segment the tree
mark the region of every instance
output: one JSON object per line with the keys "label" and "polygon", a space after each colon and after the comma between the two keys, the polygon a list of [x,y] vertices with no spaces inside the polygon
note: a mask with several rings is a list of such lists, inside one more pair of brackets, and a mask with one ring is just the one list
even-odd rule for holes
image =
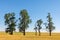
{"label": "tree", "polygon": [[7,15],[6,13],[4,17],[5,21],[5,25],[9,26],[6,28],[6,33],[8,33],[9,32],[12,36],[13,32],[14,30],[15,32],[15,25],[16,27],[15,20],[15,14],[13,13],[7,13]]}
{"label": "tree", "polygon": [[40,20],[37,20],[37,23],[39,35],[40,36],[41,32],[40,34],[40,30],[43,28],[41,26],[43,22],[40,18]]}
{"label": "tree", "polygon": [[48,19],[48,26],[46,26],[46,29],[50,30],[49,31],[50,37],[51,35],[51,33],[55,28],[53,25],[52,19],[50,14],[49,12],[47,17]]}
{"label": "tree", "polygon": [[37,28],[35,23],[35,29],[34,27],[35,33],[36,36],[37,34]]}
{"label": "tree", "polygon": [[29,27],[29,23],[31,23],[30,17],[29,16],[27,10],[23,9],[22,11],[21,9],[20,15],[20,19],[19,17],[20,21],[19,26],[19,30],[23,32],[23,35],[25,35],[25,30]]}

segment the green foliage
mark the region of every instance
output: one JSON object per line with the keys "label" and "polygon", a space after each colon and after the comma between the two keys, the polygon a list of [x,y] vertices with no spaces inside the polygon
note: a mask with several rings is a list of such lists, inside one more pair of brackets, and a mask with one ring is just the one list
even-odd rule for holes
{"label": "green foliage", "polygon": [[34,30],[37,30],[37,27],[35,27]]}
{"label": "green foliage", "polygon": [[[10,32],[12,35],[14,30],[15,32],[15,25],[16,27],[15,20],[15,14],[13,13],[7,13],[7,15],[6,13],[4,17],[5,19],[5,25],[9,26],[8,27],[8,29],[6,31]],[[11,31],[8,31],[9,30]]]}
{"label": "green foliage", "polygon": [[[25,31],[25,29],[26,29],[30,26],[27,24],[31,23],[31,19],[28,18],[30,18],[28,14],[27,10],[23,9],[22,11],[21,9],[20,16],[22,16],[18,19],[20,19],[19,28],[20,30],[22,28],[23,31]],[[25,33],[26,32],[24,32],[24,33]]]}
{"label": "green foliage", "polygon": [[41,19],[39,20],[37,20],[37,25],[40,31],[41,27],[42,29],[41,25],[43,22]]}
{"label": "green foliage", "polygon": [[40,19],[41,20],[37,20],[37,24],[39,35],[40,37],[40,29],[42,29],[41,24],[42,26],[43,21]]}
{"label": "green foliage", "polygon": [[48,26],[46,26],[46,29],[48,29],[50,33],[50,37],[51,35],[51,33],[55,28],[53,25],[52,19],[50,14],[49,12],[47,17],[48,19]]}

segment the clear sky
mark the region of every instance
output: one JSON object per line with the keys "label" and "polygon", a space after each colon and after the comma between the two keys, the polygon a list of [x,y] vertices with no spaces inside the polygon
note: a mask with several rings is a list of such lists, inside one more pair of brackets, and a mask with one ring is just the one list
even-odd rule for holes
{"label": "clear sky", "polygon": [[[17,20],[18,19],[20,11],[23,9],[26,9],[28,11],[31,21],[32,19],[32,24],[31,22],[30,27],[25,31],[34,31],[34,29],[32,29],[36,26],[34,26],[36,21],[39,19],[42,19],[44,23],[45,21],[46,23],[47,19],[46,17],[48,13],[51,13],[51,17],[53,18],[54,26],[57,28],[53,31],[58,32],[60,32],[60,0],[0,0],[0,31],[4,31],[6,27],[4,23],[4,15],[7,13],[11,12],[15,12],[16,16]],[[40,31],[46,31],[44,25],[42,27],[44,28]],[[18,28],[17,26],[16,28]]]}

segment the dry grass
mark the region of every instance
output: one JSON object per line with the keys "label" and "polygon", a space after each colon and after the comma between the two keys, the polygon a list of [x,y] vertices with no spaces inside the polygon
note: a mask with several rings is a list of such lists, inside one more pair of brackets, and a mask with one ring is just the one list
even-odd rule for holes
{"label": "dry grass", "polygon": [[52,37],[51,35],[50,37],[48,33],[42,33],[41,36],[37,36],[39,35],[35,36],[35,33],[31,32],[27,32],[25,36],[22,35],[22,33],[17,33],[17,32],[13,34],[15,35],[10,35],[3,32],[0,32],[0,40],[60,40],[60,33],[52,33]]}

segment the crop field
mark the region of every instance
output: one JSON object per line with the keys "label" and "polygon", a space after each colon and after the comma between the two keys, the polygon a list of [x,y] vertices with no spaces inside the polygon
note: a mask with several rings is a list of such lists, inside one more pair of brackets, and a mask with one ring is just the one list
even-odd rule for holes
{"label": "crop field", "polygon": [[0,40],[60,40],[60,33],[52,33],[52,37],[51,35],[50,37],[48,33],[41,33],[41,36],[36,35],[38,36],[36,36],[34,32],[27,32],[25,36],[22,35],[24,34],[17,32],[16,32],[12,35],[10,35],[4,32],[0,32]]}

